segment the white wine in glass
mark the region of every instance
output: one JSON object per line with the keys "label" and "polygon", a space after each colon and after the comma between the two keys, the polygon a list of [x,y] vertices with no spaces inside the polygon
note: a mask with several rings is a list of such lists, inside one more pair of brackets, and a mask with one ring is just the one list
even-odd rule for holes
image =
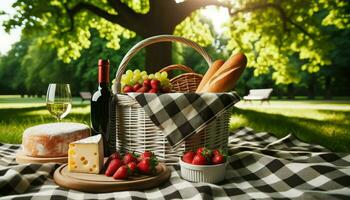
{"label": "white wine in glass", "polygon": [[50,83],[47,91],[46,100],[47,108],[51,115],[52,115],[59,121],[62,119],[66,116],[67,116],[71,109],[72,98],[71,95],[70,88],[69,84],[66,84]]}

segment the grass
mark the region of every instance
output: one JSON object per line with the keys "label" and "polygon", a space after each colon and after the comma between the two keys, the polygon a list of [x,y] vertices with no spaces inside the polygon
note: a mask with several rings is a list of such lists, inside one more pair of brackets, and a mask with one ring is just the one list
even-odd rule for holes
{"label": "grass", "polygon": [[[294,134],[300,139],[307,142],[320,144],[334,151],[341,152],[350,152],[350,101],[343,100],[333,101],[324,101],[318,100],[314,101],[298,100],[294,101],[280,100],[272,100],[271,105],[265,104],[261,105],[255,101],[253,104],[240,102],[234,110],[230,122],[230,129],[233,130],[242,126],[247,126],[259,131],[265,131],[273,133],[278,137],[282,137],[290,133]],[[26,98],[22,99],[17,96],[0,96],[0,142],[9,143],[21,143],[22,132],[27,128],[34,125],[50,122],[55,122],[55,119],[50,115],[46,109],[44,99],[36,98]],[[79,98],[74,98],[72,111],[63,121],[74,121],[89,124],[90,119],[89,115],[90,107],[88,102],[81,103]]]}

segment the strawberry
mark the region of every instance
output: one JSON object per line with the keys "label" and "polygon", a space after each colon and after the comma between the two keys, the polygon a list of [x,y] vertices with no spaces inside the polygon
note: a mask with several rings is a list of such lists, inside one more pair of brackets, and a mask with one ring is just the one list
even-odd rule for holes
{"label": "strawberry", "polygon": [[141,154],[140,158],[141,160],[147,158],[151,158],[155,156],[153,152],[149,151],[145,151],[145,152]]}
{"label": "strawberry", "polygon": [[126,87],[125,85],[123,89],[124,93],[133,92],[134,92],[134,90],[132,86],[126,85]]}
{"label": "strawberry", "polygon": [[157,89],[158,90],[160,85],[160,81],[156,79],[152,79],[150,83],[151,83],[151,86],[153,89]]}
{"label": "strawberry", "polygon": [[146,93],[151,89],[147,86],[142,86],[141,88],[136,91],[136,92],[141,93]]}
{"label": "strawberry", "polygon": [[137,157],[135,154],[131,153],[130,154],[129,152],[125,154],[123,158],[123,162],[125,165],[131,162],[136,162],[137,160],[136,156]]}
{"label": "strawberry", "polygon": [[149,90],[148,93],[158,93],[158,89],[153,88]]}
{"label": "strawberry", "polygon": [[114,173],[113,178],[116,179],[124,179],[128,177],[128,167],[124,165],[120,166],[118,170]]}
{"label": "strawberry", "polygon": [[189,152],[185,152],[182,158],[183,161],[187,163],[192,163],[194,156],[196,155],[195,152],[191,151],[187,151]]}
{"label": "strawberry", "polygon": [[148,79],[146,79],[145,81],[144,79],[143,86],[150,87],[151,85],[151,81]]}
{"label": "strawberry", "polygon": [[206,158],[203,154],[199,153],[199,154],[197,153],[194,157],[192,161],[192,164],[197,165],[207,165],[208,163],[207,159]]}
{"label": "strawberry", "polygon": [[213,165],[214,164],[220,164],[225,162],[225,158],[224,155],[220,154],[216,155],[211,159]]}
{"label": "strawberry", "polygon": [[215,148],[212,152],[213,156],[219,155],[222,154],[220,150],[216,149]]}
{"label": "strawberry", "polygon": [[135,91],[139,90],[142,86],[142,85],[138,83],[133,86],[133,90]]}
{"label": "strawberry", "polygon": [[111,159],[117,159],[121,160],[122,159],[119,153],[117,152],[114,153],[108,157]]}
{"label": "strawberry", "polygon": [[212,157],[212,151],[204,147],[201,147],[197,149],[196,154],[202,154],[206,156],[208,158]]}
{"label": "strawberry", "polygon": [[106,176],[112,176],[118,169],[122,164],[122,161],[118,159],[112,159],[109,164],[107,169],[105,173]]}
{"label": "strawberry", "polygon": [[138,163],[137,168],[140,173],[145,174],[151,174],[155,173],[155,168],[158,163],[157,159],[153,158],[147,158],[143,159]]}
{"label": "strawberry", "polygon": [[136,162],[131,162],[127,164],[127,166],[129,169],[130,175],[134,174],[137,168],[137,166]]}

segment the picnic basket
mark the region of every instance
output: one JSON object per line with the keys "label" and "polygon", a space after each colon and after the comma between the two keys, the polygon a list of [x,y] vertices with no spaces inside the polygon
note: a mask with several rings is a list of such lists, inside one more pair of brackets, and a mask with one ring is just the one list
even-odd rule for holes
{"label": "picnic basket", "polygon": [[[125,94],[121,94],[121,77],[132,57],[143,48],[149,45],[160,42],[179,42],[188,45],[197,51],[206,61],[209,66],[211,66],[211,60],[208,54],[196,43],[190,40],[180,37],[169,35],[160,35],[145,39],[137,44],[129,50],[122,60],[117,71],[114,83],[112,89],[114,94],[111,102],[110,123],[110,135],[109,144],[112,151],[118,150],[122,152],[129,151],[134,151],[139,153],[148,150],[154,152],[159,159],[169,165],[177,164],[179,158],[185,150],[194,149],[203,146],[211,148],[227,148],[228,138],[228,122],[230,113],[230,109],[226,111],[211,122],[200,132],[189,137],[177,149],[170,146],[161,129],[154,124],[136,100]],[[187,72],[171,79],[170,82],[174,91],[182,93],[187,92],[195,92],[201,80],[202,76],[196,73],[191,69],[183,65],[170,65],[160,71],[169,71],[177,69]]]}

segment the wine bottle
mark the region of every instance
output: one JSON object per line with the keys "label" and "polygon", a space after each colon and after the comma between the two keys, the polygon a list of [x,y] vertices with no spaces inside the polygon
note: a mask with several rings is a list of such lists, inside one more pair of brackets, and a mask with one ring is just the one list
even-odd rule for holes
{"label": "wine bottle", "polygon": [[93,95],[91,101],[91,113],[92,135],[102,134],[104,145],[104,152],[105,156],[109,156],[108,141],[107,142],[108,135],[107,131],[109,124],[108,125],[109,119],[109,113],[111,94],[109,87],[109,74],[110,64],[109,60],[99,59],[98,64],[98,89]]}

